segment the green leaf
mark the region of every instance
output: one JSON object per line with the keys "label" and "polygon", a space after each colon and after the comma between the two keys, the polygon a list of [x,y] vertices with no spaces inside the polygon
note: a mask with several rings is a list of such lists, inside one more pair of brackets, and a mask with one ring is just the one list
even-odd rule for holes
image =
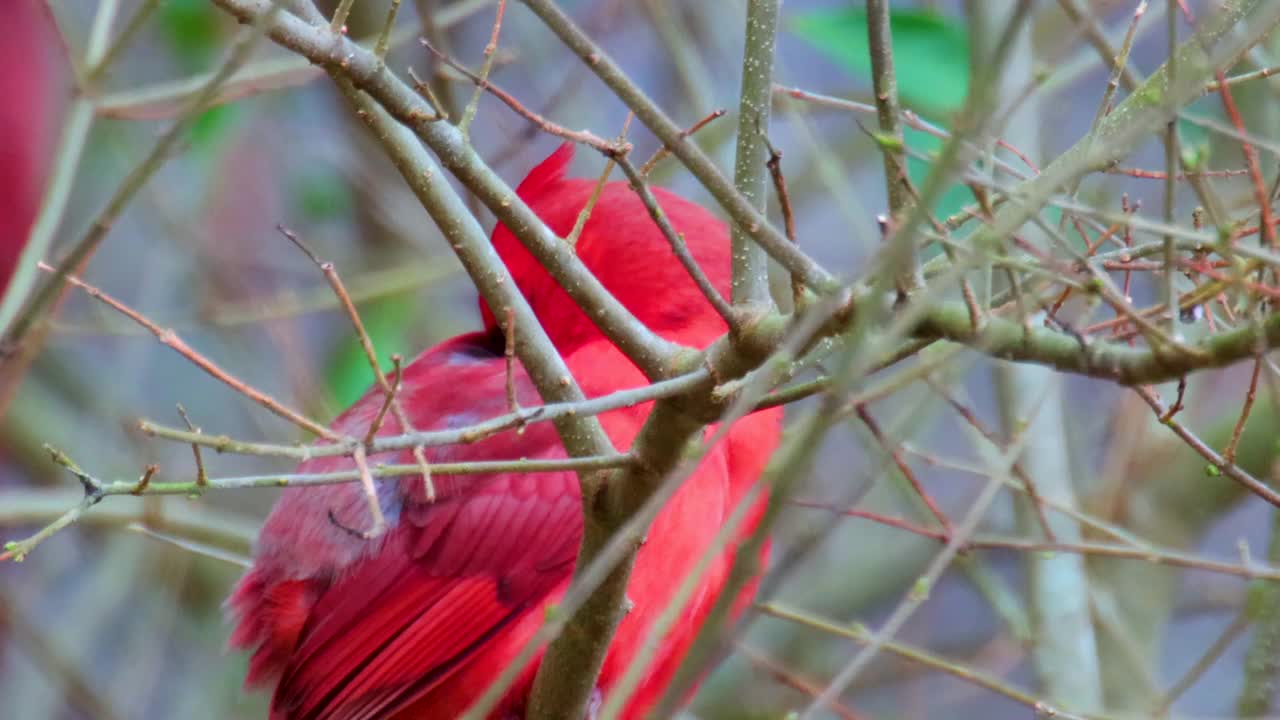
{"label": "green leaf", "polygon": [[[383,370],[391,371],[390,355],[406,352],[409,330],[414,317],[412,295],[404,295],[383,300],[360,307],[361,319],[371,339]],[[337,407],[347,407],[361,397],[374,383],[374,375],[357,337],[353,331],[347,333],[332,351],[325,375],[326,383]]]}
{"label": "green leaf", "polygon": [[194,119],[189,132],[192,145],[202,156],[211,154],[219,150],[223,140],[229,136],[230,132],[238,123],[240,116],[239,107],[227,104],[211,108],[202,113]]}
{"label": "green leaf", "polygon": [[304,173],[291,184],[291,201],[296,213],[313,222],[320,222],[345,217],[352,211],[353,200],[348,182],[338,172],[317,171],[313,168],[308,172]]}
{"label": "green leaf", "polygon": [[[1192,170],[1206,169],[1215,145],[1215,138],[1204,125],[1180,116],[1177,122],[1177,129],[1183,162]],[[1217,96],[1199,99],[1187,108],[1188,117],[1200,117],[1225,122],[1226,120],[1221,111],[1219,98]],[[1233,139],[1229,143],[1236,143]]]}
{"label": "green leaf", "polygon": [[205,0],[169,0],[161,4],[158,22],[162,35],[170,49],[191,72],[209,63],[220,43],[220,15],[214,6]]}
{"label": "green leaf", "polygon": [[[903,9],[892,11],[890,21],[899,94],[903,104],[929,116],[940,117],[955,111],[964,103],[968,90],[968,38],[963,28],[952,19],[932,11]],[[866,10],[842,8],[809,12],[790,18],[789,29],[839,65],[855,75],[870,77],[871,67],[867,31]]]}
{"label": "green leaf", "polygon": [[[969,203],[973,201],[972,193],[962,184],[956,183],[945,191],[933,209],[933,215],[942,221],[960,211]],[[922,153],[928,156],[936,155],[942,149],[943,141],[932,134],[908,127],[904,129],[904,138],[906,146],[916,153]],[[917,189],[922,188],[926,178],[933,167],[932,163],[918,157],[910,156],[906,160],[908,177]]]}

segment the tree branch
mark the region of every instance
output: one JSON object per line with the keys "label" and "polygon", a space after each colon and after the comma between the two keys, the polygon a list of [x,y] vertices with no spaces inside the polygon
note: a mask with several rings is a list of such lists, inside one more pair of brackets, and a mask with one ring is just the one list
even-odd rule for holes
{"label": "tree branch", "polygon": [[[1224,4],[1221,10],[1202,24],[1199,30],[1178,48],[1167,62],[1139,86],[1100,123],[1095,132],[1077,142],[1030,180],[1017,186],[1010,195],[1011,202],[1005,204],[989,223],[976,230],[969,239],[971,246],[980,251],[990,251],[999,247],[1047,204],[1055,194],[1087,173],[1102,170],[1130,154],[1145,136],[1159,131],[1188,103],[1200,96],[1218,68],[1229,67],[1280,23],[1280,4],[1261,0],[1237,0]],[[1179,68],[1176,77],[1169,77],[1172,64]]]}
{"label": "tree branch", "polygon": [[637,86],[633,83],[602,48],[595,43],[551,0],[523,0],[528,7],[612,90],[707,189],[736,225],[744,231],[781,265],[815,291],[824,292],[837,288],[835,278],[815,261],[803,253],[769,222],[734,186],[719,170],[711,159],[686,137],[682,128],[674,122]]}
{"label": "tree branch", "polygon": [[[892,227],[896,227],[903,218],[910,201],[910,195],[904,184],[905,165],[901,154],[905,144],[900,118],[901,112],[897,89],[890,21],[890,9],[888,0],[867,0],[868,41],[877,118],[884,141],[878,142],[882,154],[887,197]],[[915,274],[915,247],[910,246],[903,249],[907,256],[896,282],[898,294],[907,295],[918,283]]]}
{"label": "tree branch", "polygon": [[[335,83],[379,141],[415,195],[437,224],[483,297],[494,308],[511,308],[513,319],[523,330],[515,340],[516,352],[544,402],[579,402],[586,399],[560,354],[551,342],[479,225],[411,133],[341,75],[333,72]],[[596,418],[565,415],[554,421],[567,451],[575,458],[612,452],[612,445]]]}
{"label": "tree branch", "polygon": [[[287,13],[266,24],[271,39],[323,66],[336,79],[344,79],[376,101],[383,111],[412,131],[436,154],[441,164],[478,197],[524,245],[609,339],[623,351],[651,380],[667,376],[680,348],[651,332],[605,289],[569,246],[556,236],[482,159],[459,130],[446,122],[439,122],[433,108],[366,49],[330,32],[327,27],[312,25]],[[268,8],[267,0],[215,0],[216,4],[243,22],[255,21]],[[524,319],[516,319],[525,328]]]}
{"label": "tree branch", "polygon": [[[771,108],[772,80],[779,6],[779,0],[748,0],[734,171],[734,187],[742,197],[764,216],[767,205],[766,180],[766,144]],[[731,300],[735,306],[755,306],[763,309],[773,305],[769,290],[767,256],[741,225],[735,223],[731,229],[732,269]]]}

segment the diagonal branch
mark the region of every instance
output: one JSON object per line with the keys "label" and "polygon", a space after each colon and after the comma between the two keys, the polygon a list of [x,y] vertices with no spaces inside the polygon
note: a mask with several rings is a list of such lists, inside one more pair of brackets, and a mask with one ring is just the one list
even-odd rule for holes
{"label": "diagonal branch", "polygon": [[[283,14],[266,23],[269,36],[279,44],[321,65],[336,79],[365,92],[381,106],[380,110],[412,131],[435,153],[441,164],[481,200],[521,242],[609,339],[623,351],[651,380],[667,376],[680,347],[650,331],[604,288],[568,245],[558,238],[484,161],[457,128],[439,120],[432,108],[369,51],[330,31],[327,27],[313,25],[293,15]],[[243,22],[257,21],[269,7],[267,0],[215,0],[216,4]],[[523,319],[516,319],[521,326],[528,326]]]}
{"label": "diagonal branch", "polygon": [[[408,185],[439,227],[490,308],[511,308],[513,319],[523,330],[515,340],[515,351],[545,402],[570,402],[586,400],[583,392],[574,380],[565,362],[542,328],[527,301],[494,251],[478,222],[466,209],[461,199],[445,180],[434,163],[411,133],[345,78],[334,75],[337,86],[382,145]],[[567,415],[554,420],[568,454],[576,457],[605,454],[613,449],[598,420]]]}
{"label": "diagonal branch", "polygon": [[689,139],[682,128],[673,121],[636,85],[632,82],[610,56],[564,13],[553,0],[523,0],[526,4],[635,114],[690,171],[705,187],[731,218],[734,224],[744,231],[774,259],[816,291],[835,290],[836,282],[831,274],[802,252],[769,223],[768,219],[751,204],[718,169],[713,161]]}

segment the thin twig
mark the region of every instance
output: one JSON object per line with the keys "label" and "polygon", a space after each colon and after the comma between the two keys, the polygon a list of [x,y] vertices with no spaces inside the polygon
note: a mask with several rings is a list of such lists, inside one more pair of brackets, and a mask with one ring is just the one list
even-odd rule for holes
{"label": "thin twig", "polygon": [[475,73],[432,46],[424,39],[420,39],[421,44],[429,50],[437,59],[461,73],[483,90],[487,90],[511,109],[544,132],[566,140],[591,147],[606,155],[612,146],[610,142],[586,130],[574,131],[557,124],[538,114],[524,105],[512,95],[485,78]]}
{"label": "thin twig", "polygon": [[[876,140],[883,157],[884,179],[889,209],[890,225],[895,227],[905,219],[909,198],[902,185],[905,169],[899,159],[905,144],[900,118],[901,114],[894,66],[893,43],[890,28],[890,0],[867,0],[867,30],[873,89],[880,133]],[[895,258],[895,285],[900,298],[907,295],[920,284],[916,276],[914,244],[898,242],[902,246]]]}
{"label": "thin twig", "polygon": [[449,116],[444,104],[437,96],[430,83],[419,78],[413,68],[409,67],[407,72],[413,88],[428,104],[433,111],[424,118],[429,121],[436,121],[447,120]]}
{"label": "thin twig", "polygon": [[358,534],[365,539],[371,539],[379,537],[385,532],[387,525],[375,483],[368,464],[366,452],[363,446],[358,446],[353,450],[352,459],[359,473],[360,482],[373,523],[369,529]]}
{"label": "thin twig", "polygon": [[949,537],[954,531],[950,518],[941,510],[931,496],[925,489],[909,465],[902,457],[898,448],[891,443],[865,405],[858,405],[854,409],[857,416],[868,429],[883,451],[889,454],[894,464],[912,487],[942,528],[945,535]]}
{"label": "thin twig", "polygon": [[[616,164],[616,153],[608,153],[605,165],[600,174],[587,201],[576,217],[574,225],[565,240],[571,246],[576,246],[593,210],[601,195]],[[625,139],[633,116],[629,111],[623,123],[623,127],[616,141],[616,148],[630,148]]]}
{"label": "thin twig", "polygon": [[[1249,140],[1241,139],[1241,148],[1253,182],[1252,186],[1260,215],[1260,223],[1262,238],[1267,246],[1273,250],[1277,249],[1280,240],[1277,235],[1268,194],[1263,180],[1260,162],[1256,147]],[[1218,68],[1216,75],[1221,90],[1220,95],[1225,110],[1230,120],[1242,137],[1248,135],[1223,70]]]}
{"label": "thin twig", "polygon": [[[1232,87],[1236,85],[1260,79],[1266,79],[1280,72],[1280,66],[1273,66],[1225,78],[1225,86]],[[1221,80],[1216,80],[1206,85],[1205,92],[1210,93],[1217,92],[1224,86]]]}
{"label": "thin twig", "polygon": [[[208,478],[204,463],[200,444],[192,443],[191,446],[193,452],[195,465],[197,472],[197,485],[202,487],[207,485]],[[180,403],[176,406],[179,414],[186,425],[191,432],[198,434],[202,433],[201,429],[192,423],[185,408]]]}
{"label": "thin twig", "polygon": [[[755,666],[760,668],[777,679],[784,684],[797,690],[809,697],[815,696],[820,690],[820,686],[801,676],[785,664],[770,657],[762,651],[751,646],[744,642],[738,641],[733,644],[738,652]],[[842,703],[837,702],[832,704],[832,710],[843,720],[864,720],[864,716],[848,708]]]}
{"label": "thin twig", "polygon": [[[376,486],[370,494],[370,486],[374,481],[415,476],[422,472],[417,464],[369,465],[366,456],[351,469],[319,473],[296,473],[210,478],[202,485],[192,481],[157,481],[151,465],[140,479],[106,481],[100,479],[81,469],[62,452],[49,448],[51,457],[80,480],[86,494],[77,505],[59,515],[35,534],[23,540],[6,542],[0,548],[0,562],[8,560],[19,561],[50,536],[81,519],[89,509],[106,497],[127,495],[154,496],[178,495],[189,496],[211,490],[239,490],[255,488],[305,487],[360,482],[375,517],[374,529],[382,508],[373,511],[377,496]],[[493,460],[438,464],[431,467],[438,475],[475,475],[519,473],[595,471],[626,467],[634,463],[633,455],[615,452],[606,455],[559,459],[527,459]],[[363,537],[373,537],[372,529],[352,532]],[[216,535],[221,525],[198,530]],[[362,452],[364,446],[355,445]]]}
{"label": "thin twig", "polygon": [[[794,244],[798,244],[794,213],[784,174],[781,167],[782,151],[776,148],[766,135],[764,141],[770,157],[765,165],[772,179],[779,206],[784,222],[784,231],[788,239]],[[793,307],[797,309],[801,306],[805,290],[803,281],[793,273],[790,277]]]}
{"label": "thin twig", "polygon": [[330,26],[332,32],[345,35],[347,31],[346,22],[350,12],[354,4],[354,0],[339,0],[339,3],[335,10]]}
{"label": "thin twig", "polygon": [[713,284],[693,257],[682,234],[675,229],[666,213],[662,211],[658,201],[641,172],[634,167],[628,158],[627,153],[619,151],[612,157],[627,178],[631,189],[638,195],[652,219],[667,241],[676,257],[704,296],[730,329],[737,328],[739,324],[735,311],[717,288]]}
{"label": "thin twig", "polygon": [[[377,438],[367,447],[370,454],[377,454],[419,446],[432,447],[461,443],[470,444],[511,429],[538,422],[553,421],[569,417],[590,417],[621,408],[632,407],[655,400],[686,394],[706,380],[710,373],[704,367],[689,373],[656,383],[581,401],[549,404],[523,408],[518,413],[508,413],[457,429],[409,432]],[[299,461],[320,457],[348,456],[351,447],[333,444],[321,444],[304,446],[243,441],[224,435],[199,434],[143,420],[137,424],[141,432],[150,436],[183,443],[194,443],[224,453],[287,458]]]}
{"label": "thin twig", "polygon": [[482,67],[476,82],[476,87],[469,102],[464,109],[463,114],[458,124],[459,129],[465,138],[469,136],[469,129],[478,109],[479,102],[484,89],[488,86],[488,78],[492,70],[495,55],[498,45],[498,41],[506,6],[506,0],[499,0],[497,5],[496,14],[489,41],[484,49]]}
{"label": "thin twig", "polygon": [[[372,340],[364,326],[359,314],[332,262],[321,261],[293,232],[279,224],[276,228],[306,255],[319,268],[350,319],[360,344],[378,385],[386,397],[386,402],[399,423],[401,432],[411,432],[415,429],[409,417],[396,395],[400,382],[399,372],[394,386],[387,378],[381,367]],[[421,467],[425,493],[429,503],[435,499],[435,489],[431,479],[431,470],[421,446],[414,446],[412,454]],[[372,424],[368,433],[375,434],[378,428]]]}
{"label": "thin twig", "polygon": [[942,672],[991,691],[1027,706],[1040,715],[1068,720],[1084,720],[1086,719],[1049,704],[1035,695],[1007,684],[1001,679],[887,637],[883,632],[877,633],[860,624],[850,626],[824,620],[805,612],[775,603],[765,603],[755,605],[763,614],[797,623],[834,636],[852,639],[864,648],[875,647]]}
{"label": "thin twig", "polygon": [[[215,363],[189,346],[171,330],[161,328],[140,313],[94,286],[73,275],[66,275],[64,280],[148,330],[164,345],[178,353],[211,376],[284,419],[314,435],[333,441],[340,441],[344,438],[328,428],[289,408],[265,393],[250,386],[224,370]],[[51,273],[56,272],[54,268],[41,261],[38,268]]]}
{"label": "thin twig", "polygon": [[1151,711],[1150,717],[1165,717],[1171,705],[1203,676],[1250,625],[1250,619],[1247,611],[1238,612],[1223,631],[1187,671],[1176,680]]}
{"label": "thin twig", "polygon": [[364,438],[363,444],[367,447],[373,443],[384,421],[387,414],[394,402],[401,387],[403,379],[403,370],[402,366],[403,358],[400,354],[393,354],[391,358],[393,365],[392,375],[394,379],[392,383],[391,391],[384,393],[384,400],[377,413],[371,422]]}
{"label": "thin twig", "polygon": [[[1045,500],[1039,490],[1038,485],[1023,468],[1020,462],[1015,462],[1011,467],[1011,474],[1022,482],[1042,533],[1049,542],[1057,541],[1045,509]],[[1003,449],[998,437],[980,421],[975,412],[957,399],[930,375],[925,376],[926,381],[932,390],[936,393],[968,424],[987,440],[994,447]]]}
{"label": "thin twig", "polygon": [[504,309],[505,322],[503,326],[504,337],[505,385],[508,412],[514,414],[519,412],[520,408],[517,397],[515,375],[515,366],[516,358],[515,351],[516,329],[514,312],[509,306]]}
{"label": "thin twig", "polygon": [[[1180,437],[1186,445],[1210,463],[1211,475],[1224,474],[1258,497],[1275,506],[1280,508],[1280,494],[1234,463],[1227,461],[1202,440],[1175,419],[1171,418],[1162,423]],[[1152,389],[1145,386],[1135,386],[1134,390],[1152,409],[1158,417],[1165,417],[1168,413]]]}
{"label": "thin twig", "polygon": [[391,0],[390,4],[388,8],[386,20],[376,42],[374,53],[376,57],[384,62],[388,52],[390,44],[390,39],[395,22],[402,0]]}
{"label": "thin twig", "polygon": [[[681,131],[680,138],[686,138],[691,136],[713,121],[725,115],[727,111],[721,108],[713,111],[689,127]],[[643,176],[647,177],[657,164],[670,155],[670,150],[665,146],[660,146],[649,159],[640,166],[639,173]]]}
{"label": "thin twig", "polygon": [[1187,376],[1179,377],[1176,393],[1175,402],[1170,406],[1166,412],[1159,417],[1160,423],[1166,423],[1173,419],[1184,407],[1184,401],[1188,383]]}
{"label": "thin twig", "polygon": [[[1262,358],[1260,357],[1254,360],[1249,384],[1240,413],[1235,423],[1228,443],[1221,456],[1225,462],[1234,464],[1236,454],[1245,426],[1253,408],[1256,398],[1259,378],[1262,366]],[[1181,395],[1178,400],[1181,402]]]}
{"label": "thin twig", "polygon": [[[1054,542],[1030,540],[1025,538],[977,535],[964,543],[960,552],[983,550],[1004,550],[1025,553],[1067,553],[1144,562],[1181,568],[1198,570],[1247,579],[1280,580],[1280,567],[1252,562],[1247,564],[1210,558],[1144,542],[1134,545],[1124,545],[1092,541],[1069,542],[1059,541]],[[905,519],[857,508],[836,509],[825,503],[804,500],[794,500],[790,503],[798,507],[826,510],[846,516],[870,521],[944,543],[948,540],[940,530],[918,524]]]}
{"label": "thin twig", "polygon": [[[158,466],[154,464],[145,466],[143,475],[139,479],[131,493],[134,495],[143,495],[146,491],[152,480],[158,470]],[[203,486],[203,483],[198,484]]]}

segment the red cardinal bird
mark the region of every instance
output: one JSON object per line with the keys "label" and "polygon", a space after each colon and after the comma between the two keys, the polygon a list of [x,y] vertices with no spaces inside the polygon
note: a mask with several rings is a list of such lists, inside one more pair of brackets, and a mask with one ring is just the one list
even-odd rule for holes
{"label": "red cardinal bird", "polygon": [[48,20],[39,0],[8,0],[0,10],[6,32],[4,42],[0,43],[0,116],[0,212],[0,296],[4,290],[13,272],[38,209],[43,188],[50,129],[56,127],[54,98],[61,89],[49,52],[54,43]]}
{"label": "red cardinal bird", "polygon": [[[391,526],[383,536],[366,541],[350,531],[370,525],[367,503],[356,484],[286,489],[261,531],[254,564],[227,602],[237,623],[231,646],[253,650],[247,685],[276,683],[270,717],[280,720],[411,718],[425,720],[455,718],[474,702],[523,647],[543,621],[545,606],[558,600],[570,581],[582,533],[579,486],[571,472],[436,477],[434,502],[428,503],[420,477],[379,484],[379,500]],[[774,409],[741,419],[659,513],[638,555],[627,593],[634,606],[621,623],[598,680],[600,698],[625,671],[655,621],[745,491],[756,481],[778,439],[780,412]],[[726,328],[688,276],[635,195],[621,182],[606,185],[575,247],[581,260],[636,317],[668,340],[704,348]],[[405,367],[400,397],[416,430],[463,427],[507,412],[503,335],[492,312],[480,301],[485,330],[447,340]],[[497,227],[492,243],[588,397],[644,385],[644,376],[600,332],[504,226]],[[638,717],[658,699],[723,585],[731,558],[728,551],[714,563],[680,622],[665,639],[624,716]],[[560,236],[568,235],[595,182],[563,177],[573,149],[566,144],[533,170],[518,188],[518,195]],[[726,227],[702,208],[658,189],[657,199],[713,283],[727,295],[731,260]],[[433,462],[566,457],[552,425],[540,423],[468,444],[429,449]],[[650,409],[644,405],[605,413],[599,419],[618,450],[628,449]],[[341,433],[362,437],[385,398],[375,389],[346,411],[332,425]],[[521,719],[537,663],[533,663],[491,717]],[[348,458],[323,458],[304,462],[298,472],[325,472],[352,468]],[[528,407],[541,401],[522,369],[515,379],[519,402]],[[388,453],[375,461],[412,463],[408,454]],[[402,428],[389,416],[379,435],[399,434]]]}

